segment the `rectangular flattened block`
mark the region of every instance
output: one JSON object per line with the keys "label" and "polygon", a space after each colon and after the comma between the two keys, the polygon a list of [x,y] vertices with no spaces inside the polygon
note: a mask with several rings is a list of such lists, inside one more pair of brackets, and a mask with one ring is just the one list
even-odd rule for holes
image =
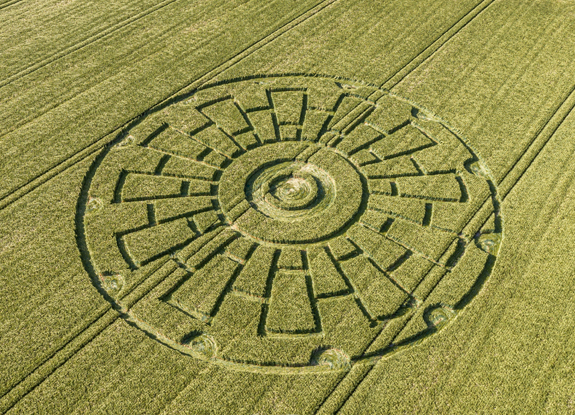
{"label": "rectangular flattened block", "polygon": [[282,249],[279,257],[277,266],[281,269],[303,269],[303,265],[302,258],[303,253],[300,249],[287,247]]}
{"label": "rectangular flattened block", "polygon": [[385,233],[393,221],[393,219],[388,215],[384,213],[368,209],[361,217],[361,224],[379,233],[385,234]]}
{"label": "rectangular flattened block", "polygon": [[104,235],[108,235],[116,233],[121,233],[147,225],[149,221],[147,202],[127,202],[122,203],[114,203],[105,205],[95,214],[87,216],[85,220],[85,225],[88,233],[93,235],[100,234],[105,237]]}
{"label": "rectangular flattened block", "polygon": [[217,214],[214,210],[206,210],[208,211],[198,213],[193,216],[193,221],[196,228],[198,232],[203,234],[208,229],[213,225],[219,221],[219,218]]}
{"label": "rectangular flattened block", "polygon": [[161,222],[167,219],[179,216],[186,216],[213,208],[212,198],[209,196],[199,196],[197,197],[189,197],[173,198],[158,200],[154,202],[156,219]]}
{"label": "rectangular flattened block", "polygon": [[266,143],[272,142],[280,140],[279,133],[279,129],[277,125],[275,125],[274,120],[272,116],[272,111],[265,110],[263,111],[256,111],[248,113],[248,117],[255,129],[257,135],[261,142]]}
{"label": "rectangular flattened block", "polygon": [[410,156],[403,156],[391,159],[384,159],[380,161],[363,166],[362,169],[369,178],[377,178],[394,177],[408,175],[417,175],[421,173],[414,164]]}
{"label": "rectangular flattened block", "polygon": [[421,256],[416,254],[412,254],[396,269],[392,271],[391,276],[397,281],[408,291],[412,293],[425,275],[426,275],[434,264]]}
{"label": "rectangular flattened block", "polygon": [[454,232],[458,232],[465,225],[465,221],[472,215],[472,207],[478,205],[479,203],[473,205],[460,203],[435,201],[432,203],[431,224],[434,227],[446,230],[450,230]]}
{"label": "rectangular flattened block", "polygon": [[240,134],[235,134],[234,137],[235,140],[243,149],[247,150],[256,147],[260,144],[257,139],[256,136],[252,130],[248,131],[247,131]]}
{"label": "rectangular flattened block", "polygon": [[210,123],[210,120],[197,110],[192,102],[183,102],[176,105],[169,106],[162,110],[162,117],[170,126],[179,131],[186,134],[192,133],[204,127]]}
{"label": "rectangular flattened block", "polygon": [[450,128],[434,118],[425,114],[420,110],[415,110],[415,116],[410,120],[410,125],[417,129],[427,137],[434,142],[442,145],[442,148],[447,148],[454,152],[457,148],[464,146],[461,139],[457,136],[455,132],[450,130]]}
{"label": "rectangular flattened block", "polygon": [[401,305],[407,298],[407,294],[397,287],[364,256],[360,256],[341,262],[341,267],[357,292],[361,300],[366,306],[372,317],[380,317],[389,316],[396,312]]}
{"label": "rectangular flattened block", "polygon": [[278,333],[301,333],[310,332],[315,329],[315,323],[309,296],[305,273],[301,271],[284,271],[282,270],[277,272],[274,278],[273,283],[269,308],[266,323],[266,328],[270,331]]}
{"label": "rectangular flattened block", "polygon": [[308,256],[310,271],[314,286],[314,292],[316,296],[320,296],[343,292],[349,289],[345,281],[331,258],[324,249],[320,248],[308,249]]}
{"label": "rectangular flattened block", "polygon": [[386,270],[398,261],[401,257],[407,253],[407,249],[388,239],[384,236],[372,230],[360,225],[355,225],[350,228],[347,234],[357,245],[383,269]]}
{"label": "rectangular flattened block", "polygon": [[369,341],[375,337],[377,328],[370,326],[371,322],[366,317],[352,296],[342,296],[318,301],[318,308],[322,318],[322,326],[325,333],[324,343],[335,346],[349,355],[361,355],[365,350],[369,343]]}
{"label": "rectangular flattened block", "polygon": [[265,88],[255,82],[247,84],[246,82],[236,85],[230,84],[231,89],[231,93],[242,109],[245,111],[251,112],[256,110],[269,109],[270,105],[267,93]]}
{"label": "rectangular flattened block", "polygon": [[254,247],[255,243],[250,240],[246,238],[242,238],[240,237],[231,242],[226,248],[226,253],[233,258],[239,260],[239,262],[246,260],[252,251],[253,247]]}
{"label": "rectangular flattened block", "polygon": [[112,270],[119,271],[129,267],[124,257],[125,252],[120,251],[118,242],[123,243],[116,236],[130,231],[143,228],[150,225],[149,209],[146,202],[130,202],[126,203],[117,203],[107,204],[93,213],[87,214],[84,218],[85,235],[90,241],[90,252],[99,252],[98,272],[103,272]]}
{"label": "rectangular flattened block", "polygon": [[185,282],[172,293],[169,300],[185,310],[189,312],[198,312],[207,316],[211,315],[213,308],[223,292],[226,286],[232,277],[239,264],[222,255],[217,255],[203,267],[197,271]]}
{"label": "rectangular flattened block", "polygon": [[297,155],[296,158],[297,161],[306,162],[310,159],[309,158],[319,151],[320,149],[319,147],[310,145],[309,147]]}
{"label": "rectangular flattened block", "polygon": [[223,231],[203,245],[186,261],[187,266],[194,268],[199,267],[207,261],[214,255],[223,248],[235,238],[238,237],[236,233],[228,228],[225,228]]}
{"label": "rectangular flattened block", "polygon": [[167,153],[195,160],[199,159],[202,154],[206,152],[208,148],[206,145],[195,140],[190,136],[174,129],[170,127],[164,129],[153,137],[150,141],[146,140],[146,145],[151,148]]}
{"label": "rectangular flattened block", "polygon": [[384,195],[371,195],[368,204],[368,208],[395,217],[406,219],[415,222],[419,224],[423,224],[426,216],[426,201],[410,198],[396,197]]}
{"label": "rectangular flattened block", "polygon": [[204,180],[199,180],[192,179],[184,181],[185,190],[185,194],[191,196],[206,196],[211,194],[212,188],[212,183]]}
{"label": "rectangular flattened block", "polygon": [[331,240],[328,245],[332,254],[336,260],[340,260],[346,258],[353,255],[357,252],[357,248],[346,238],[342,236]]}
{"label": "rectangular flattened block", "polygon": [[167,124],[165,120],[161,117],[159,113],[155,113],[148,116],[143,120],[133,125],[126,137],[129,140],[141,146],[146,146],[156,137],[167,131],[171,130],[177,132]]}
{"label": "rectangular flattened block", "polygon": [[183,196],[183,186],[185,181],[181,179],[172,177],[151,175],[132,173],[128,173],[125,177],[124,182],[119,184],[121,191],[122,201],[128,201],[143,200],[167,197]]}
{"label": "rectangular flattened block", "polygon": [[[212,323],[213,328],[219,332],[218,340],[224,347],[237,341],[242,338],[247,339],[257,337],[260,320],[262,305],[258,302],[244,296],[232,295],[226,295],[222,302]],[[225,349],[220,352],[226,353]],[[226,349],[230,349],[229,345]]]}
{"label": "rectangular flattened block", "polygon": [[199,251],[207,244],[209,243],[225,229],[223,227],[219,227],[210,231],[205,234],[199,236],[177,253],[177,259],[182,262],[184,262]]}
{"label": "rectangular flattened block", "polygon": [[471,158],[471,155],[467,149],[462,145],[456,148],[449,147],[444,145],[438,145],[425,148],[416,152],[411,155],[412,159],[420,166],[421,170],[429,173],[450,171],[455,172],[465,170],[465,162]]}
{"label": "rectangular flattened block", "polygon": [[[347,162],[340,156],[336,152],[332,151],[321,150],[309,157],[309,162],[314,164],[323,169],[327,171],[343,167],[343,166],[347,167]],[[343,176],[342,179],[346,179]]]}
{"label": "rectangular flattened block", "polygon": [[137,315],[139,320],[144,321],[151,326],[164,335],[173,339],[177,342],[181,342],[187,338],[191,332],[202,330],[203,323],[194,318],[190,318],[189,313],[183,313],[176,309],[173,304],[167,302],[166,293],[170,292],[175,285],[185,280],[191,276],[189,272],[181,268],[176,268],[171,272],[167,272],[165,279],[131,307],[130,310],[133,315]]}
{"label": "rectangular flattened block", "polygon": [[142,263],[161,254],[177,248],[187,241],[191,240],[196,235],[189,226],[187,219],[183,218],[127,234],[123,238],[128,251],[137,263]]}
{"label": "rectangular flattened block", "polygon": [[391,196],[397,194],[396,180],[397,178],[392,179],[372,179],[368,180],[368,184],[370,193],[378,194],[382,194]]}
{"label": "rectangular flattened block", "polygon": [[121,200],[120,196],[121,190],[125,180],[130,172],[150,175],[155,175],[158,168],[163,162],[166,154],[136,145],[131,145],[121,146],[116,145],[109,152],[98,169],[98,173],[92,179],[90,188],[91,196],[100,198],[104,201],[110,201],[114,200],[117,202]]}
{"label": "rectangular flattened block", "polygon": [[355,163],[361,166],[372,163],[376,162],[379,160],[377,156],[368,150],[364,149],[352,154],[349,158]]}
{"label": "rectangular flattened block", "polygon": [[318,109],[329,112],[333,111],[335,106],[340,99],[343,92],[342,88],[334,81],[328,84],[321,82],[324,80],[315,80],[312,78],[308,80],[308,109]]}
{"label": "rectangular flattened block", "polygon": [[280,125],[285,124],[300,124],[300,120],[302,116],[302,112],[305,110],[304,106],[306,99],[304,91],[273,91],[271,94],[273,104],[277,119]]}
{"label": "rectangular flattened block", "polygon": [[250,127],[241,111],[232,99],[224,99],[226,100],[216,102],[205,106],[201,106],[200,111],[213,122],[229,134],[232,135]]}
{"label": "rectangular flattened block", "polygon": [[443,253],[448,247],[457,237],[456,233],[441,230],[427,226],[421,226],[417,224],[402,220],[395,220],[386,235],[394,241],[407,247],[415,252],[418,252],[435,261],[439,260]]}
{"label": "rectangular flattened block", "polygon": [[341,142],[337,146],[337,148],[347,154],[352,154],[360,149],[365,148],[370,144],[377,141],[381,136],[382,134],[365,123],[361,123],[354,128],[351,132],[347,132]]}
{"label": "rectangular flattened block", "polygon": [[209,152],[203,157],[202,161],[210,165],[218,168],[223,166],[222,165],[228,160],[228,158],[221,154],[215,151],[212,150]]}
{"label": "rectangular flattened block", "polygon": [[388,135],[395,129],[408,122],[411,117],[412,106],[408,103],[387,95],[385,95],[376,102],[377,107],[365,120],[366,124],[370,125],[377,130]]}
{"label": "rectangular flattened block", "polygon": [[328,129],[333,129],[337,131],[342,131],[352,122],[371,106],[360,98],[353,96],[344,96],[338,103],[335,113],[329,122]]}
{"label": "rectangular flattened block", "polygon": [[202,162],[196,162],[180,157],[170,157],[162,167],[160,173],[164,175],[181,177],[184,178],[193,178],[209,180],[214,180],[218,170],[212,166]]}
{"label": "rectangular flattened block", "polygon": [[281,139],[285,141],[290,140],[294,140],[298,139],[299,135],[300,135],[301,131],[298,127],[299,126],[288,124],[290,125],[280,125],[279,127],[280,135]]}
{"label": "rectangular flattened block", "polygon": [[245,213],[250,207],[251,205],[245,198],[238,203],[226,214],[226,218],[231,221],[235,221]]}
{"label": "rectangular flattened block", "polygon": [[489,255],[473,243],[466,248],[465,254],[452,270],[445,275],[429,298],[433,301],[440,301],[453,307],[457,305],[470,290],[479,277],[484,268]]}
{"label": "rectangular flattened block", "polygon": [[403,196],[436,201],[459,202],[465,194],[462,191],[463,183],[460,184],[460,177],[453,173],[448,173],[444,174],[440,174],[421,176],[417,176],[399,177],[395,179],[399,194]]}
{"label": "rectangular flattened block", "polygon": [[327,127],[327,121],[330,115],[324,111],[308,110],[306,112],[302,130],[302,138],[306,140],[315,141],[319,138],[320,133]]}
{"label": "rectangular flattened block", "polygon": [[235,143],[231,137],[227,135],[219,128],[215,125],[212,125],[193,134],[193,138],[204,144],[217,152],[222,154],[227,157],[233,157],[243,150]]}
{"label": "rectangular flattened block", "polygon": [[273,264],[276,253],[276,249],[260,245],[256,249],[246,263],[234,283],[233,289],[245,293],[260,297],[264,297],[266,294],[267,284]]}
{"label": "rectangular flattened block", "polygon": [[406,125],[398,130],[387,136],[386,136],[370,145],[371,150],[381,159],[386,159],[408,154],[418,154],[419,151],[426,148],[436,146],[436,142],[427,137],[425,134],[415,127],[411,125]]}

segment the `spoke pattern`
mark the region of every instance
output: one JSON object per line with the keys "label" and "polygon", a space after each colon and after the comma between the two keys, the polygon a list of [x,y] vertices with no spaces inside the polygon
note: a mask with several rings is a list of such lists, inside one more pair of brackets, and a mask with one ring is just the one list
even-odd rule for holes
{"label": "spoke pattern", "polygon": [[[130,285],[140,269],[169,256],[184,274],[170,282],[155,299],[163,304],[162,313],[179,313],[195,321],[194,330],[183,339],[169,339],[180,348],[200,333],[189,350],[195,350],[202,341],[209,341],[211,351],[219,341],[229,344],[220,351],[222,360],[260,364],[249,352],[255,347],[277,356],[291,343],[317,355],[305,363],[288,353],[276,359],[278,365],[324,364],[347,369],[351,361],[360,361],[376,333],[386,329],[390,320],[412,318],[423,311],[428,294],[421,286],[426,278],[457,276],[465,265],[467,274],[478,274],[465,259],[477,231],[464,226],[480,204],[494,193],[482,164],[468,146],[442,123],[406,101],[369,86],[335,80],[289,76],[242,80],[205,88],[148,116],[107,152],[90,189],[94,211],[88,205],[85,222],[96,269],[102,275],[121,275],[124,286]],[[327,344],[346,347],[345,353],[323,347]],[[361,337],[353,342],[346,341],[346,332]],[[331,314],[341,312],[341,322]]]}

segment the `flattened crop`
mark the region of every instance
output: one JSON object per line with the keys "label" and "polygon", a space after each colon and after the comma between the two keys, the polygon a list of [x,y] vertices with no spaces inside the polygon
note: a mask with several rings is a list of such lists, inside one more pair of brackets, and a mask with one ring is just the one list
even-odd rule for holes
{"label": "flattened crop", "polygon": [[[271,76],[219,82],[178,98],[138,120],[96,158],[85,181],[78,209],[78,240],[86,269],[102,294],[132,322],[159,341],[190,356],[241,370],[287,373],[329,370],[349,370],[354,364],[372,364],[389,355],[415,345],[451,321],[486,280],[495,261],[502,232],[496,188],[485,165],[466,140],[438,118],[417,105],[378,88],[359,82],[307,76]],[[144,316],[122,302],[124,297],[144,281],[158,287],[139,302],[146,305]],[[486,201],[492,208],[495,227],[488,235],[469,221]],[[391,338],[374,350],[369,347],[379,338]],[[446,289],[429,295],[437,285]],[[336,312],[342,318],[334,319],[328,314]],[[255,106],[253,96],[262,97]]]}

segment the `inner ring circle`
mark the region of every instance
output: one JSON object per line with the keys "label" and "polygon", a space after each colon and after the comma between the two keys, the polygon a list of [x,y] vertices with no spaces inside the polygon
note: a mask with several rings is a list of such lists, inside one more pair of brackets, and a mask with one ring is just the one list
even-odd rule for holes
{"label": "inner ring circle", "polygon": [[267,216],[279,220],[296,220],[303,217],[310,217],[317,214],[330,206],[335,197],[336,184],[327,172],[313,164],[299,161],[285,161],[262,168],[256,172],[248,181],[245,188],[246,198],[255,209]]}
{"label": "inner ring circle", "polygon": [[364,181],[355,166],[344,156],[333,149],[309,142],[297,142],[292,141],[270,144],[248,151],[233,161],[224,171],[221,178],[218,192],[221,208],[231,226],[243,234],[261,242],[280,244],[311,244],[336,236],[349,226],[361,212],[365,194]]}

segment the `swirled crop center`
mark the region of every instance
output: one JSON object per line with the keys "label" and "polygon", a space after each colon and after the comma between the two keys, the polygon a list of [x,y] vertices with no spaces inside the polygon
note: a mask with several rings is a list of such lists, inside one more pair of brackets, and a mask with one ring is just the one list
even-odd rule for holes
{"label": "swirled crop center", "polygon": [[327,172],[310,163],[289,161],[271,165],[256,172],[248,182],[246,188],[246,196],[255,209],[274,219],[292,221],[318,214],[330,206],[335,196],[335,183]]}
{"label": "swirled crop center", "polygon": [[[311,243],[320,241],[335,235],[352,222],[361,210],[364,190],[360,174],[348,160],[332,149],[311,143],[293,142],[286,142],[267,145],[250,151],[235,160],[223,173],[219,188],[219,197],[222,209],[229,221],[242,233],[262,241],[283,244]],[[244,212],[236,218],[238,210]]]}

